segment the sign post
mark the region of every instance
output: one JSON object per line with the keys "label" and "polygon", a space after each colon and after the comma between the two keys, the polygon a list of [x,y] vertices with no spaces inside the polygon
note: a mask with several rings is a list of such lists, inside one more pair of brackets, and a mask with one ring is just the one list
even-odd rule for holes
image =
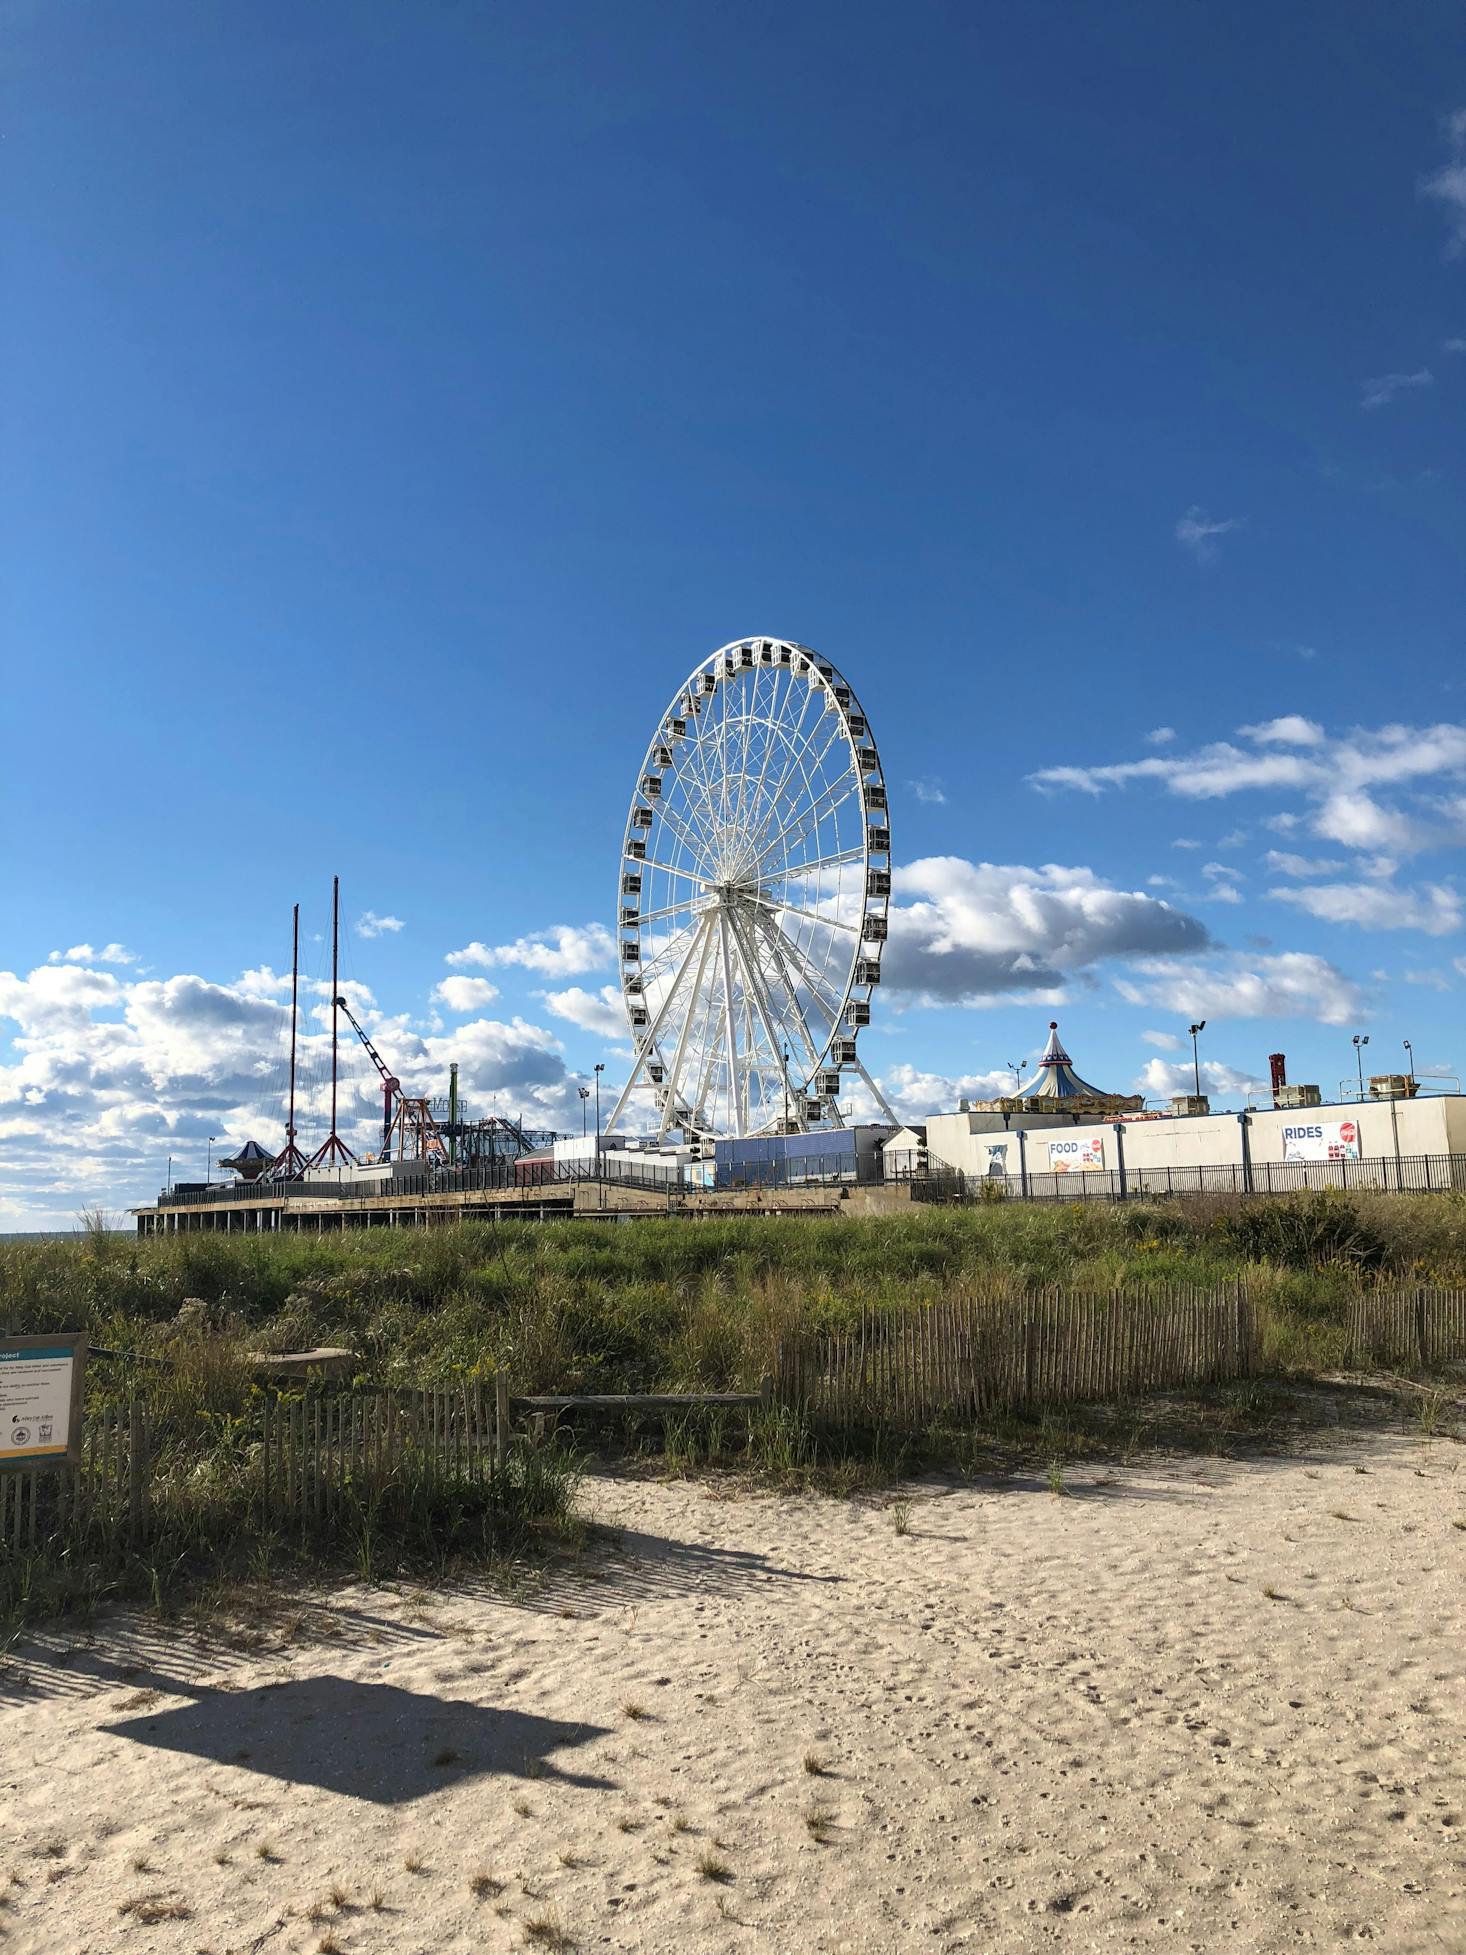
{"label": "sign post", "polygon": [[43,1335],[0,1337],[0,1469],[34,1469],[79,1464],[81,1456],[83,1389],[88,1339],[81,1333],[56,1333]]}

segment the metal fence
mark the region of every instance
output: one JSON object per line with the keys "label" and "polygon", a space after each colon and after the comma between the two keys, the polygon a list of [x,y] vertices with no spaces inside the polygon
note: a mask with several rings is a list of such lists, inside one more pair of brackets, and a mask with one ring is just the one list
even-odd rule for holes
{"label": "metal fence", "polygon": [[1284,1194],[1323,1189],[1424,1193],[1466,1190],[1466,1155],[1441,1154],[1317,1162],[1241,1162],[1211,1165],[1032,1172],[1013,1175],[973,1176],[936,1164],[900,1177],[911,1186],[913,1200],[964,1203],[1005,1199],[1078,1202],[1113,1202],[1190,1194]]}
{"label": "metal fence", "polygon": [[[957,1204],[1006,1199],[1075,1202],[1110,1202],[1191,1194],[1283,1194],[1323,1188],[1414,1193],[1466,1190],[1466,1154],[1438,1154],[1317,1162],[1238,1162],[1197,1166],[1139,1167],[973,1176],[932,1160],[919,1167],[873,1174],[857,1170],[849,1156],[812,1156],[777,1162],[743,1164],[715,1192],[874,1186],[906,1187],[916,1202]],[[714,1192],[707,1184],[684,1181],[676,1168],[620,1151],[603,1155],[599,1173],[594,1158],[560,1162],[531,1162],[424,1171],[390,1180],[364,1179],[338,1182],[268,1181],[168,1190],[159,1196],[157,1213],[227,1204],[254,1208],[289,1202],[390,1204],[394,1198],[464,1197],[478,1192],[521,1195],[528,1206],[545,1197],[568,1196],[579,1185],[621,1186],[673,1198]]]}

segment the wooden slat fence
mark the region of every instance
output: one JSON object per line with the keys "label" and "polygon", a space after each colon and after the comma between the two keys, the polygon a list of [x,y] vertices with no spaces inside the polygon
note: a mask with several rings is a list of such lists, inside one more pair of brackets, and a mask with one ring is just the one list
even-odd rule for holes
{"label": "wooden slat fence", "polygon": [[[866,1310],[851,1331],[784,1343],[780,1356],[776,1395],[823,1423],[851,1427],[878,1424],[917,1428],[939,1416],[970,1420],[1065,1402],[1104,1401],[1245,1378],[1261,1368],[1262,1344],[1258,1315],[1244,1285],[1211,1289],[1173,1287],[1141,1293],[1044,1290],[1007,1300],[950,1300],[887,1315]],[[1434,1366],[1466,1358],[1466,1292],[1414,1288],[1361,1293],[1352,1307],[1349,1328],[1353,1362]]]}
{"label": "wooden slat fence", "polygon": [[[417,1486],[441,1477],[491,1484],[506,1440],[495,1399],[476,1384],[437,1390],[356,1391],[261,1399],[250,1427],[235,1434],[239,1469],[248,1476],[250,1498],[263,1518],[280,1528],[304,1532],[334,1524],[345,1510],[387,1497],[410,1477]],[[160,1512],[169,1503],[173,1475],[190,1471],[196,1460],[160,1444],[140,1400],[87,1413],[80,1464],[71,1468],[0,1472],[0,1553],[24,1551],[61,1532],[79,1545],[139,1546],[152,1537]]]}

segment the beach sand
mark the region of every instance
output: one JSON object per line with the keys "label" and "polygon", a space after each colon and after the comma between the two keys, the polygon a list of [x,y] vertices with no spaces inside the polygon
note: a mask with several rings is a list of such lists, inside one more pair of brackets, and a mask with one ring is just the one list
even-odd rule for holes
{"label": "beach sand", "polygon": [[1378,1434],[1315,1441],[1292,1457],[1067,1469],[1060,1495],[1040,1475],[988,1482],[929,1481],[864,1499],[755,1494],[727,1483],[590,1478],[582,1504],[619,1533],[508,1597],[473,1587],[428,1594],[361,1587],[310,1600],[300,1621],[271,1621],[263,1649],[232,1652],[146,1620],[115,1620],[75,1645],[51,1631],[15,1650],[1,1677],[0,1878],[6,1955],[125,1951],[498,1951],[530,1946],[633,1951],[1222,1950],[1466,1948],[1465,1448],[1445,1438]]}

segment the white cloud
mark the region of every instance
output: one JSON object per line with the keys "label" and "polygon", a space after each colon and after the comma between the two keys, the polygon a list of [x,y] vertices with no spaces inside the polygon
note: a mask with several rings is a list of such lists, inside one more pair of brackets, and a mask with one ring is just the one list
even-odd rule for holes
{"label": "white cloud", "polygon": [[1212,861],[1203,865],[1201,873],[1206,878],[1210,880],[1228,879],[1235,880],[1246,880],[1244,873],[1233,865]]}
{"label": "white cloud", "polygon": [[1147,1030],[1141,1035],[1144,1042],[1152,1045],[1163,1051],[1175,1052],[1183,1050],[1183,1042],[1178,1035],[1156,1030]]}
{"label": "white cloud", "polygon": [[926,804],[945,804],[947,798],[939,780],[929,778],[911,780],[908,784],[917,801]]}
{"label": "white cloud", "polygon": [[1455,891],[1446,885],[1426,884],[1421,891],[1409,891],[1381,883],[1352,884],[1335,883],[1269,890],[1270,897],[1294,905],[1323,920],[1336,923],[1351,923],[1368,929],[1416,929],[1432,935],[1445,935],[1460,929],[1462,920],[1461,900]]}
{"label": "white cloud", "polygon": [[1176,737],[1176,730],[1169,726],[1159,726],[1145,735],[1146,743],[1153,746],[1162,746],[1172,743]]}
{"label": "white cloud", "polygon": [[[1096,796],[1138,782],[1153,782],[1171,796],[1193,800],[1226,797],[1246,790],[1287,789],[1303,792],[1313,804],[1310,823],[1316,833],[1362,851],[1406,853],[1440,838],[1398,806],[1376,797],[1380,789],[1423,789],[1428,783],[1458,780],[1466,773],[1466,725],[1446,721],[1421,728],[1395,723],[1314,740],[1315,724],[1295,715],[1242,730],[1253,742],[1247,747],[1219,741],[1189,754],[1156,755],[1128,762],[1046,768],[1027,778],[1042,791],[1074,790]],[[1291,812],[1264,817],[1264,825],[1280,833],[1292,832],[1304,818]],[[1288,729],[1294,745],[1280,745],[1279,727]],[[1426,804],[1439,810],[1439,799]]]}
{"label": "white cloud", "polygon": [[1186,837],[1181,837],[1173,840],[1171,844],[1173,848],[1190,851],[1202,849],[1203,844],[1198,840]]}
{"label": "white cloud", "polygon": [[1406,852],[1418,845],[1417,829],[1410,819],[1398,810],[1386,807],[1361,790],[1339,792],[1328,796],[1310,825],[1314,833],[1352,848],[1375,850],[1387,848]]}
{"label": "white cloud", "polygon": [[354,927],[357,934],[363,938],[375,938],[388,933],[395,934],[401,932],[405,926],[403,920],[391,915],[379,915],[368,908],[357,920]]}
{"label": "white cloud", "polygon": [[1175,538],[1201,563],[1211,563],[1218,554],[1216,539],[1240,528],[1246,518],[1213,519],[1201,507],[1193,505],[1175,524]]}
{"label": "white cloud", "polygon": [[614,939],[602,925],[594,922],[580,926],[561,925],[517,939],[511,944],[490,947],[477,940],[447,955],[444,961],[453,966],[476,965],[487,967],[519,966],[552,977],[572,976],[612,963],[617,952]]}
{"label": "white cloud", "polygon": [[1466,354],[1466,337],[1451,337],[1443,341],[1441,350],[1453,354]]}
{"label": "white cloud", "polygon": [[434,1000],[439,1001],[455,1014],[464,1014],[481,1009],[499,997],[498,988],[485,978],[456,975],[452,975],[438,983],[431,994]]}
{"label": "white cloud", "polygon": [[1408,984],[1431,989],[1441,992],[1450,992],[1454,987],[1444,971],[1437,968],[1406,971],[1403,975],[1403,980]]}
{"label": "white cloud", "polygon": [[904,1122],[921,1121],[933,1113],[955,1110],[961,1100],[985,1100],[1001,1097],[1015,1090],[1017,1082],[1014,1073],[1004,1069],[969,1075],[954,1076],[925,1071],[903,1062],[891,1066],[877,1078],[883,1094]]}
{"label": "white cloud", "polygon": [[1295,853],[1269,849],[1264,858],[1267,867],[1272,873],[1301,878],[1319,877],[1337,873],[1345,867],[1345,863],[1340,859],[1317,858],[1309,859]]}
{"label": "white cloud", "polygon": [[1410,373],[1390,373],[1364,382],[1360,405],[1368,411],[1391,403],[1401,392],[1424,389],[1434,385],[1434,376],[1428,369],[1422,368]]}
{"label": "white cloud", "polygon": [[120,943],[113,942],[96,949],[89,942],[74,945],[64,951],[54,950],[49,953],[47,961],[52,964],[64,963],[94,965],[131,966],[138,962],[137,956]]}
{"label": "white cloud", "polygon": [[1319,724],[1297,714],[1289,714],[1261,723],[1243,726],[1237,730],[1241,736],[1262,744],[1279,744],[1308,747],[1323,744],[1326,737],[1324,730]]}
{"label": "white cloud", "polygon": [[1247,830],[1237,827],[1221,837],[1217,845],[1219,849],[1230,849],[1242,846],[1247,841]]}
{"label": "white cloud", "polygon": [[1327,1024],[1347,1024],[1362,1011],[1364,999],[1357,985],[1328,960],[1310,953],[1288,952],[1249,958],[1240,952],[1212,962],[1157,958],[1140,961],[1128,976],[1115,980],[1120,995],[1134,1005],[1159,1006],[1179,1018],[1305,1017]]}
{"label": "white cloud", "polygon": [[1139,954],[1201,950],[1209,940],[1201,921],[1145,893],[1121,891],[1083,867],[975,864],[958,856],[929,857],[897,869],[883,973],[887,985],[925,1002],[979,1002],[1015,992],[1049,1003],[1068,975],[1109,958]]}
{"label": "white cloud", "polygon": [[[1148,1061],[1134,1082],[1135,1089],[1150,1098],[1165,1099],[1194,1092],[1195,1086],[1195,1070],[1190,1060],[1172,1063],[1156,1058]],[[1200,1066],[1202,1089],[1215,1101],[1222,1098],[1238,1098],[1264,1090],[1266,1082],[1223,1062],[1203,1060]]]}
{"label": "white cloud", "polygon": [[1420,185],[1421,194],[1439,201],[1443,205],[1448,225],[1447,255],[1457,255],[1466,250],[1466,107],[1455,111],[1444,118],[1443,128],[1448,152],[1448,162],[1437,171],[1423,180]]}
{"label": "white cloud", "polygon": [[573,985],[562,991],[546,991],[538,994],[552,1014],[598,1036],[618,1039],[628,1032],[627,1017],[621,994],[614,985],[604,985],[595,993]]}
{"label": "white cloud", "polygon": [[[208,1135],[218,1136],[214,1157],[252,1137],[268,1147],[281,1145],[289,1021],[288,982],[263,969],[224,985],[191,974],[141,981],[69,963],[46,964],[24,976],[0,971],[0,1015],[16,1026],[0,1074],[0,1131],[4,1137],[7,1212],[66,1223],[82,1204],[100,1201],[115,1209],[153,1199],[170,1154],[181,1176],[203,1173]],[[473,1113],[522,1115],[533,1125],[570,1129],[575,1117],[575,1086],[554,1033],[518,1018],[506,1024],[481,1019],[426,1037],[405,1019],[375,1012],[365,986],[343,986],[356,1012],[409,1093],[442,1092],[454,1059]],[[326,1135],[329,1061],[329,986],[311,983],[299,1038],[298,1116],[303,1147],[310,1151]],[[380,1082],[349,1032],[341,1045],[340,1131],[357,1151],[374,1146],[380,1123]]]}

